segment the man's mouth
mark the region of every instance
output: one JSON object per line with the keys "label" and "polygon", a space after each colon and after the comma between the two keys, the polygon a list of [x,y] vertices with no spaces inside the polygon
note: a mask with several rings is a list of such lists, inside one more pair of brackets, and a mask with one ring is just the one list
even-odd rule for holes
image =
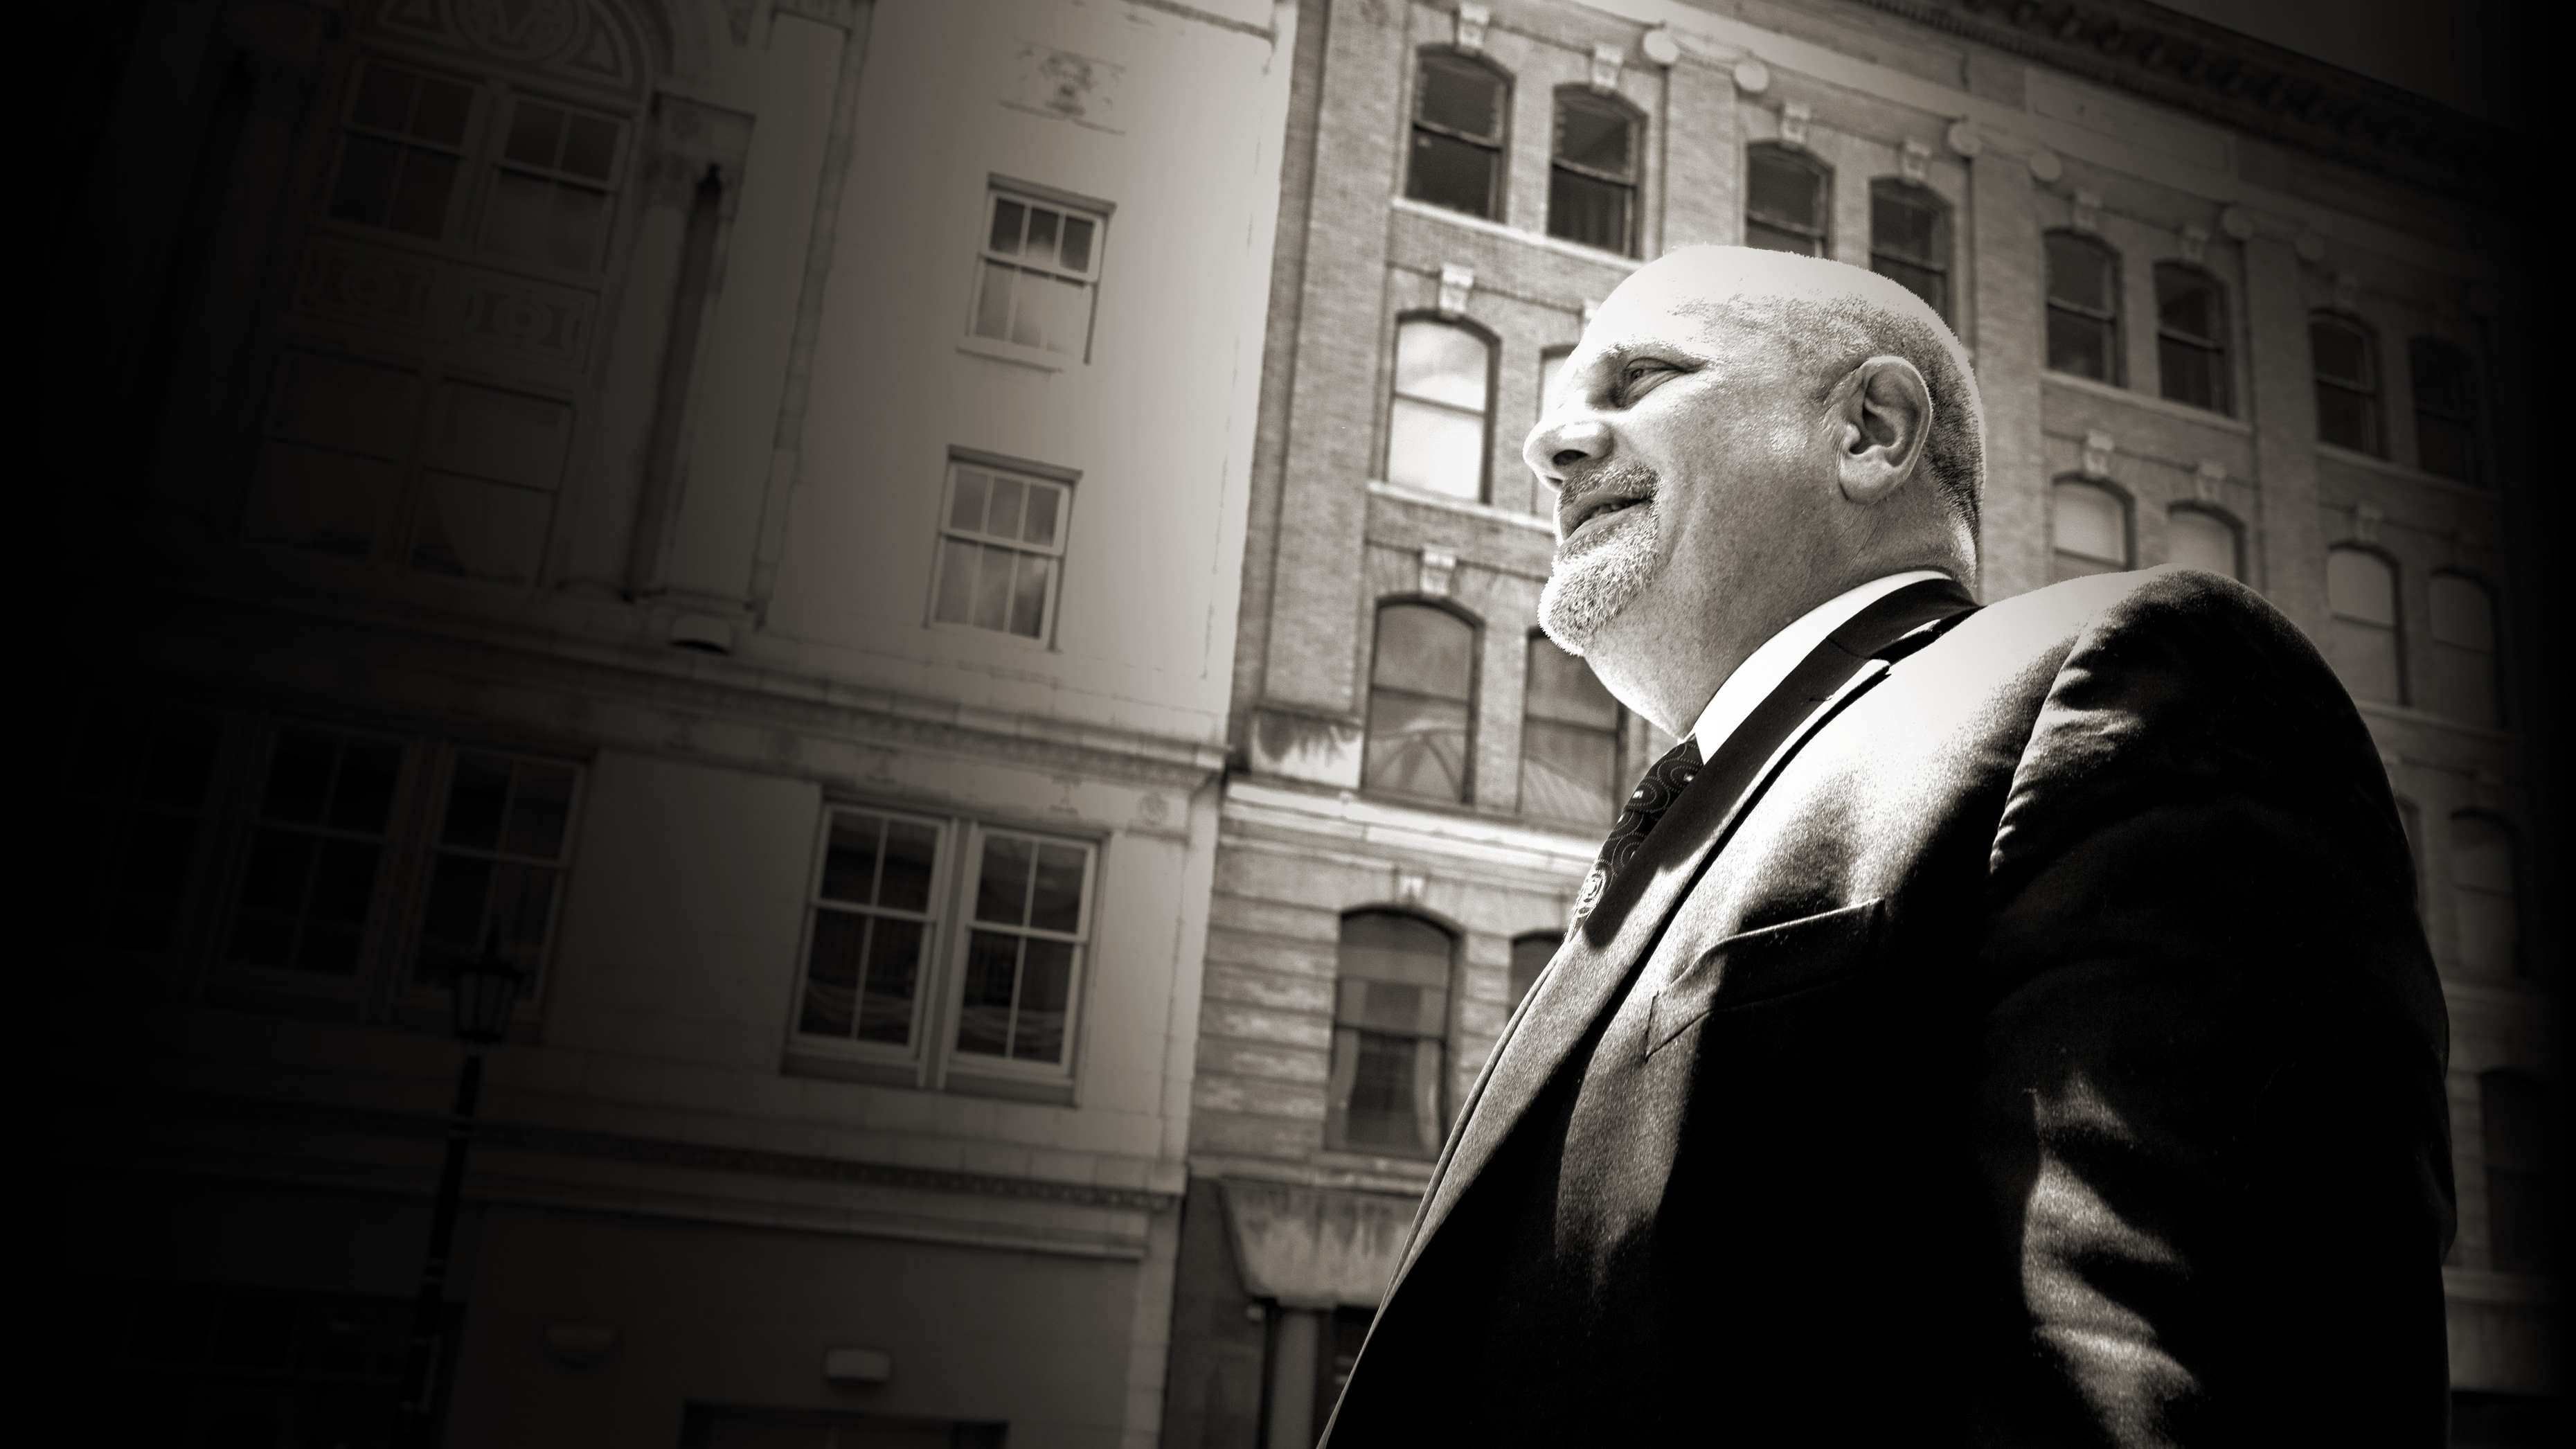
{"label": "man's mouth", "polygon": [[1649,501],[1650,495],[1605,495],[1586,500],[1574,513],[1564,534],[1569,541],[1591,523],[1614,515]]}

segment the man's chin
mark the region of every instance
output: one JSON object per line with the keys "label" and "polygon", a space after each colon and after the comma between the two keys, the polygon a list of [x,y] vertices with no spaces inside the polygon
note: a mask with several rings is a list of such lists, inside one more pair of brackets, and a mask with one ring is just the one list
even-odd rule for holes
{"label": "man's chin", "polygon": [[1651,560],[1598,554],[1554,571],[1544,587],[1537,611],[1541,629],[1564,650],[1579,657],[1587,657],[1604,642],[1604,636],[1651,579]]}

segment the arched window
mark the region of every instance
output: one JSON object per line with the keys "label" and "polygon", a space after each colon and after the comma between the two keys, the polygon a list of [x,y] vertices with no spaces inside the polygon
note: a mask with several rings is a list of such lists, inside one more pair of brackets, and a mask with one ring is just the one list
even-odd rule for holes
{"label": "arched window", "polygon": [[2515,842],[2510,826],[2498,816],[2466,810],[2451,816],[2451,872],[2459,964],[2466,970],[2501,974],[2516,972],[2521,967]]}
{"label": "arched window", "polygon": [[2091,482],[2071,479],[2057,482],[2052,490],[2053,581],[2125,569],[2130,566],[2128,517],[2125,501],[2114,491]]}
{"label": "arched window", "polygon": [[1466,621],[1443,609],[1421,604],[1388,604],[1379,610],[1369,701],[1364,766],[1365,788],[1463,803],[1469,796],[1476,630]]}
{"label": "arched window", "polygon": [[1437,1154],[1447,1127],[1442,1100],[1453,941],[1447,932],[1417,917],[1370,910],[1344,917],[1341,925],[1326,1129],[1326,1148],[1426,1157]]}
{"label": "arched window", "polygon": [[1808,154],[1770,143],[1748,147],[1745,246],[1822,257],[1828,253],[1831,169]]}
{"label": "arched window", "polygon": [[1564,651],[1543,634],[1533,632],[1528,641],[1520,778],[1521,810],[1526,814],[1606,829],[1616,819],[1622,795],[1619,765],[1621,708],[1583,660]]}
{"label": "arched window", "polygon": [[1421,53],[1416,83],[1406,193],[1407,197],[1491,220],[1502,219],[1502,158],[1509,85],[1505,77],[1481,60],[1453,52],[1434,50]]}
{"label": "arched window", "polygon": [[[635,183],[657,167],[706,178],[708,239],[737,163],[716,167],[647,123],[648,43],[621,4],[568,8],[568,24],[529,41],[540,53],[494,38],[491,25],[435,7],[418,20],[361,26],[367,47],[332,79],[325,123],[332,130],[295,246],[304,260],[278,322],[241,526],[249,542],[522,590],[544,571],[583,419],[628,418],[597,406],[607,369],[598,340],[604,318],[614,315],[640,213],[660,205],[695,214],[687,185],[667,197]],[[642,408],[628,437],[592,439],[592,448],[644,447]],[[682,271],[682,292],[706,286]]]}
{"label": "arched window", "polygon": [[2558,1140],[2550,1083],[2536,1073],[2502,1068],[2479,1076],[2490,1267],[2499,1272],[2547,1273],[2557,1266],[2559,1215],[2554,1181]]}
{"label": "arched window", "polygon": [[1511,1003],[1516,1009],[1562,945],[1562,936],[1555,932],[1535,932],[1516,937],[1512,940],[1508,980]]}
{"label": "arched window", "polygon": [[2310,334],[2319,438],[2323,442],[2377,456],[2385,456],[2380,396],[2381,384],[2375,337],[2357,321],[2336,314],[2320,313],[2311,316]]}
{"label": "arched window", "polygon": [[2154,268],[2158,315],[2158,364],[2162,397],[2224,414],[2231,412],[2225,294],[2217,280],[2201,268],[2165,261]]}
{"label": "arched window", "polygon": [[1386,475],[1387,481],[1481,502],[1487,474],[1492,351],[1490,342],[1476,330],[1430,318],[1411,318],[1398,324]]}
{"label": "arched window", "polygon": [[2047,274],[2047,368],[2114,384],[2121,382],[2122,356],[2118,323],[2119,278],[2117,253],[2096,238],[2070,231],[2051,231],[2044,237]]}
{"label": "arched window", "polygon": [[1631,256],[1636,250],[1639,122],[1621,102],[1578,85],[1557,89],[1547,228],[1551,236]]}
{"label": "arched window", "polygon": [[1951,234],[1948,210],[1939,197],[1925,187],[1894,178],[1882,178],[1871,182],[1871,268],[1911,289],[1945,319],[1950,315]]}
{"label": "arched window", "polygon": [[2493,595],[2485,584],[2464,574],[2442,573],[2432,577],[2429,593],[2432,658],[2431,694],[2427,706],[2435,712],[2476,724],[2493,725],[2501,719]]}
{"label": "arched window", "polygon": [[2203,509],[2179,506],[2169,511],[2167,523],[2167,561],[2176,566],[2219,574],[2232,578],[2241,578],[2240,541],[2236,528],[2224,517]]}
{"label": "arched window", "polygon": [[2409,367],[2414,399],[2419,465],[2424,471],[2464,481],[2477,481],[2477,414],[2471,369],[2466,354],[2450,344],[2431,338],[2416,338],[2409,344]]}
{"label": "arched window", "polygon": [[2355,698],[2386,703],[2404,702],[2398,617],[2397,584],[2394,567],[2380,554],[2361,548],[2345,546],[2329,551],[2327,587],[2330,618],[2327,655],[2342,682]]}

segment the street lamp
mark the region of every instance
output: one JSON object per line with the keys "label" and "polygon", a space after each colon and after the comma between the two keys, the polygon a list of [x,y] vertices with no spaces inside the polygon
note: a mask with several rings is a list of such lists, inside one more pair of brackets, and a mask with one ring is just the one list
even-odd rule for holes
{"label": "street lamp", "polygon": [[445,1281],[466,1160],[473,1133],[484,1050],[504,1040],[524,973],[500,953],[495,932],[479,956],[458,962],[450,971],[454,1034],[465,1047],[448,1134],[445,1161],[407,1355],[396,1429],[396,1444],[406,1449],[429,1445],[432,1370],[440,1347]]}

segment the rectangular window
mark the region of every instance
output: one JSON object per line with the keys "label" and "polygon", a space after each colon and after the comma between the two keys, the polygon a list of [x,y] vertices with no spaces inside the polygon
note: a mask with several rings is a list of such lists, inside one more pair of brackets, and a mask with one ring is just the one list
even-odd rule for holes
{"label": "rectangular window", "polygon": [[1871,184],[1871,269],[1909,288],[1946,319],[1949,314],[1949,262],[1951,247],[1947,209],[1935,195],[1921,186],[1898,180],[1880,179]]}
{"label": "rectangular window", "polygon": [[962,460],[952,460],[942,521],[932,617],[938,622],[1007,633],[1042,642],[1051,642],[1072,490],[1062,482]]}
{"label": "rectangular window", "polygon": [[1087,844],[996,830],[977,831],[974,878],[966,887],[974,904],[965,942],[955,1048],[959,1055],[1059,1067],[1067,1065],[1073,1006],[1088,928],[1088,905],[1095,848]]}
{"label": "rectangular window", "polygon": [[492,171],[479,244],[485,253],[566,271],[592,271],[602,261],[622,152],[623,126],[616,120],[526,98],[513,100],[499,159]]}
{"label": "rectangular window", "polygon": [[477,100],[475,87],[430,73],[369,58],[348,96],[339,148],[324,207],[326,215],[339,221],[435,241],[446,236]]}
{"label": "rectangular window", "polygon": [[520,997],[535,999],[560,909],[581,772],[563,763],[479,750],[457,749],[450,757],[446,786],[428,866],[428,881],[411,964],[411,985],[422,990],[442,991],[454,966],[492,949],[521,970]]}
{"label": "rectangular window", "polygon": [[975,304],[970,329],[973,335],[1087,361],[1106,210],[1088,211],[1059,202],[1043,201],[997,188],[989,192]]}
{"label": "rectangular window", "polygon": [[229,967],[311,980],[355,982],[380,901],[406,750],[399,739],[315,724],[289,723],[279,725],[269,741],[222,959]]}
{"label": "rectangular window", "polygon": [[124,954],[160,957],[172,948],[195,874],[224,732],[223,716],[201,708],[100,698],[86,709],[72,760],[72,855],[82,878],[81,896],[70,905],[69,943]]}
{"label": "rectangular window", "polygon": [[826,812],[826,831],[810,894],[805,975],[795,1028],[800,1037],[824,1041],[866,1043],[911,1053],[919,1039],[921,990],[937,925],[935,902],[942,827],[933,821],[869,810],[835,808]]}

